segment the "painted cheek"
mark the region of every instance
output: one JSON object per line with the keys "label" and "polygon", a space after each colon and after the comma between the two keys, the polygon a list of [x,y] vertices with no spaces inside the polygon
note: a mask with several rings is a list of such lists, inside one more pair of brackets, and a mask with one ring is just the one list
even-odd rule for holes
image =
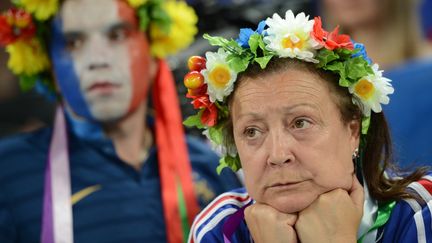
{"label": "painted cheek", "polygon": [[147,96],[148,89],[149,85],[149,62],[150,64],[147,42],[143,34],[137,34],[137,37],[131,39],[129,45],[130,65],[132,80],[132,91],[133,93],[131,103],[129,108],[129,112],[135,109]]}
{"label": "painted cheek", "polygon": [[[130,105],[128,111],[128,113],[136,109],[139,105],[147,96],[149,86],[150,56],[148,42],[143,32],[133,30],[127,41],[129,55],[130,61],[130,69],[132,81],[132,97]],[[138,25],[135,10],[128,5],[123,1],[118,1],[117,4],[118,4],[119,14],[120,18],[127,22],[131,23],[137,27]]]}
{"label": "painted cheek", "polygon": [[75,71],[73,59],[66,49],[65,40],[62,30],[62,23],[60,18],[56,17],[52,23],[52,36],[50,46],[49,45],[51,59],[53,66],[53,71],[60,89],[63,97],[75,113],[79,116],[90,120],[94,120],[84,99],[80,90],[80,84],[78,76]]}

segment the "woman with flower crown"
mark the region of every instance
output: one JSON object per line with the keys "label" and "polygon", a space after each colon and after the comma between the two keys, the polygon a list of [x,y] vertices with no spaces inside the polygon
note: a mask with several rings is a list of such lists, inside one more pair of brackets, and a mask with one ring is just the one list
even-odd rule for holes
{"label": "woman with flower crown", "polygon": [[295,16],[289,9],[283,18],[276,14],[260,23],[257,30],[241,29],[238,40],[230,40],[220,37],[203,36],[212,44],[219,47],[218,52],[207,52],[205,57],[192,57],[190,61],[201,60],[198,68],[193,68],[185,77],[184,81],[193,104],[199,113],[188,118],[183,124],[202,128],[217,149],[225,155],[220,161],[219,172],[226,166],[234,170],[242,168],[244,173],[245,187],[220,195],[195,218],[188,242],[415,242],[432,242],[432,174],[429,167],[420,168],[410,173],[398,171],[391,163],[392,150],[389,132],[381,107],[390,101],[388,96],[394,92],[390,80],[384,77],[377,64],[372,64],[361,44],[353,42],[348,35],[338,34],[338,29],[328,32],[322,28],[320,16],[310,20],[303,12]]}
{"label": "woman with flower crown", "polygon": [[29,89],[37,83],[58,92],[59,104],[53,129],[47,128],[28,134],[23,134],[0,141],[0,242],[147,242],[186,242],[189,228],[196,213],[217,195],[240,185],[234,173],[229,173],[223,179],[216,176],[217,155],[197,141],[184,136],[174,82],[171,72],[163,58],[190,44],[196,31],[197,19],[192,9],[182,1],[144,0],[15,0],[16,7],[0,15],[0,44],[4,45],[10,56],[8,66],[20,79],[23,87]]}

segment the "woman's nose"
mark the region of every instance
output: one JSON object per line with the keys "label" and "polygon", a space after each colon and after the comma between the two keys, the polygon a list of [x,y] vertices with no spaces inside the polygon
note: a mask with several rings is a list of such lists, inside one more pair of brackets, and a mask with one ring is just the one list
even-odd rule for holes
{"label": "woman's nose", "polygon": [[271,136],[271,139],[269,147],[268,164],[271,165],[275,166],[280,166],[291,162],[294,161],[294,156],[292,152],[292,138],[288,135],[282,133],[278,133]]}

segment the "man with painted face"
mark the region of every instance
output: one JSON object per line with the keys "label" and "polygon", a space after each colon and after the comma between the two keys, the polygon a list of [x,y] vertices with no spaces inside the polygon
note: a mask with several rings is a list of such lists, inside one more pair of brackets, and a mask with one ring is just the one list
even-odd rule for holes
{"label": "man with painted face", "polygon": [[53,128],[45,128],[29,134],[22,134],[0,141],[0,242],[184,242],[195,214],[217,195],[239,185],[235,175],[226,172],[220,177],[214,172],[219,158],[196,140],[184,137],[173,78],[163,57],[187,46],[195,33],[196,15],[184,2],[153,0],[50,0],[38,1],[22,0],[16,2],[17,7],[0,15],[0,43],[10,55],[8,66],[20,79],[25,88],[37,84],[46,87],[56,87],[59,103]]}

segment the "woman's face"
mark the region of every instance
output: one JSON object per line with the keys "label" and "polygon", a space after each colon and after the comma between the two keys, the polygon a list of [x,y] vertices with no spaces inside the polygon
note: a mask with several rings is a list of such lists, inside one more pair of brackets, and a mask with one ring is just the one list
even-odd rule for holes
{"label": "woman's face", "polygon": [[103,121],[114,121],[123,117],[135,109],[146,98],[148,89],[154,70],[154,65],[149,52],[149,46],[145,34],[139,30],[135,10],[124,1],[118,0],[67,0],[63,4],[60,12],[53,22],[52,29],[53,36],[50,47],[54,72],[61,91],[67,103],[77,115],[93,120]]}
{"label": "woman's face", "polygon": [[279,72],[265,75],[258,78],[245,78],[236,89],[233,99],[231,108],[234,138],[245,176],[245,185],[250,195],[258,202],[267,204],[282,212],[291,213],[300,211],[308,206],[321,194],[337,188],[350,190],[352,182],[353,167],[352,154],[359,144],[359,123],[354,121],[347,124],[342,123],[340,112],[326,83],[316,75],[299,69],[290,69]]}
{"label": "woman's face", "polygon": [[384,18],[382,8],[386,1],[382,0],[376,1],[378,0],[322,0],[324,7],[327,11],[328,15],[337,23],[346,28],[353,29],[358,28],[365,25],[376,24],[380,18]]}

